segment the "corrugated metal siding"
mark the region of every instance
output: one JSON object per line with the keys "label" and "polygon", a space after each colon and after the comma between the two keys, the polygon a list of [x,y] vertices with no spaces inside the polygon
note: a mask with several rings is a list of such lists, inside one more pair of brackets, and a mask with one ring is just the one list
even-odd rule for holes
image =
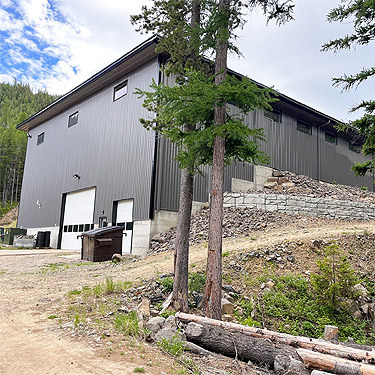
{"label": "corrugated metal siding", "polygon": [[359,187],[366,186],[372,191],[372,176],[362,177],[356,177],[354,173],[350,168],[356,162],[364,162],[368,159],[361,154],[357,154],[349,149],[347,140],[340,137],[337,140],[337,145],[331,144],[325,141],[325,133],[324,130],[320,132],[319,143],[320,155],[320,180],[331,182],[336,182],[340,184],[350,185]]}
{"label": "corrugated metal siding", "polygon": [[[134,198],[134,220],[146,219],[149,217],[150,193],[154,139],[153,133],[146,130],[139,124],[139,118],[148,116],[147,111],[141,106],[141,102],[133,93],[136,88],[147,89],[153,77],[157,81],[158,73],[158,65],[156,58],[76,106],[37,127],[30,132],[32,136],[28,144],[18,225],[28,227],[59,226],[62,193],[96,186],[95,223],[103,210],[110,222],[112,215],[112,205],[114,200]],[[126,79],[128,80],[128,94],[113,103],[113,88]],[[70,128],[67,127],[68,116],[76,111],[79,113],[78,123]],[[45,132],[44,143],[38,146],[36,144],[38,134]],[[72,177],[76,173],[82,177],[76,180]],[[37,199],[41,204],[40,209],[36,204]]]}
{"label": "corrugated metal siding", "polygon": [[304,174],[317,179],[317,157],[316,134],[316,128],[312,127],[312,135],[305,134],[297,130],[297,117],[287,113],[282,113],[282,123],[277,123],[270,119],[264,116],[263,111],[256,111],[255,116],[253,116],[252,127],[263,128],[267,142],[262,142],[261,146],[261,150],[271,157],[271,161],[270,166],[277,169],[286,170],[299,174]]}
{"label": "corrugated metal siding", "polygon": [[[158,172],[156,208],[158,210],[162,209],[175,211],[178,210],[180,189],[180,183],[181,173],[178,167],[178,163],[174,159],[177,154],[177,149],[168,139],[160,138],[159,143],[158,161],[157,164]],[[210,185],[210,166],[203,166],[201,169],[203,174],[194,176],[194,190],[193,199],[196,201],[206,202],[208,200]]]}

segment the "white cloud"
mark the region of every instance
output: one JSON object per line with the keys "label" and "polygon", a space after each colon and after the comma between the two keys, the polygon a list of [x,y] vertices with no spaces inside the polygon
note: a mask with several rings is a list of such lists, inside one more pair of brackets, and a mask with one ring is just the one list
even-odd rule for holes
{"label": "white cloud", "polygon": [[[7,47],[15,50],[7,55],[3,53],[0,59],[8,63],[13,62],[15,66],[0,74],[0,80],[14,76],[27,82],[36,89],[46,89],[52,93],[63,94],[79,84],[144,40],[145,36],[135,32],[135,27],[130,24],[129,15],[139,13],[143,4],[150,4],[151,1],[109,0],[0,0],[0,31],[6,31],[1,50]],[[264,16],[259,11],[249,16],[247,25],[240,33],[239,47],[245,58],[230,57],[229,62],[230,67],[264,84],[273,86],[281,92],[324,112],[339,118],[347,118],[347,109],[353,104],[371,96],[371,85],[364,85],[357,90],[349,93],[340,94],[340,90],[331,86],[331,78],[346,73],[355,73],[364,66],[371,65],[373,59],[366,48],[336,54],[320,52],[321,44],[351,31],[352,24],[330,24],[325,21],[325,16],[331,8],[337,5],[337,0],[295,0],[296,8],[295,21],[278,28],[271,23],[266,28]],[[22,15],[21,19],[6,12],[7,7],[13,7]]]}

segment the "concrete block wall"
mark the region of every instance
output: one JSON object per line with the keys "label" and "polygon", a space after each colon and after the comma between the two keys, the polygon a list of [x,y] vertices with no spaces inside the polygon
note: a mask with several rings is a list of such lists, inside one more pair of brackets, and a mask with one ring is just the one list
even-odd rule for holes
{"label": "concrete block wall", "polygon": [[289,214],[322,217],[337,219],[358,220],[375,220],[375,205],[366,203],[332,199],[285,195],[283,194],[258,194],[236,193],[224,193],[224,207],[245,207],[258,209],[268,211],[275,211]]}

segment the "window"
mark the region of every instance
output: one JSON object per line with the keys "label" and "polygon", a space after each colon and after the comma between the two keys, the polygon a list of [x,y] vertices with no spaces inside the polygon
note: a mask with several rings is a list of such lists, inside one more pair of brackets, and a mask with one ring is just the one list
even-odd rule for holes
{"label": "window", "polygon": [[311,124],[308,123],[301,120],[297,120],[297,130],[306,134],[311,135],[312,133],[312,128]]}
{"label": "window", "polygon": [[127,81],[124,81],[124,82],[120,84],[114,88],[114,94],[113,101],[115,101],[124,96],[127,94]]}
{"label": "window", "polygon": [[357,153],[360,153],[361,149],[361,146],[357,144],[351,143],[349,141],[349,150]]}
{"label": "window", "polygon": [[68,128],[78,123],[78,111],[69,116],[68,124]]}
{"label": "window", "polygon": [[277,123],[281,123],[282,121],[282,115],[281,111],[280,111],[276,109],[271,110],[273,111],[264,110],[264,116],[272,120]]}
{"label": "window", "polygon": [[37,138],[37,145],[39,145],[43,143],[44,143],[44,134],[46,133],[42,132],[44,133],[39,134]]}
{"label": "window", "polygon": [[337,143],[337,136],[334,134],[329,132],[325,132],[325,141],[329,143],[334,144],[336,145]]}

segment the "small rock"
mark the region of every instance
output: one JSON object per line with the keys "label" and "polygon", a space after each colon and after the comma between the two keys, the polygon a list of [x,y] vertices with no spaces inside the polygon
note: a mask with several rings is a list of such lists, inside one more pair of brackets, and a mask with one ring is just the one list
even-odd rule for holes
{"label": "small rock", "polygon": [[283,171],[277,170],[273,170],[273,173],[272,173],[274,177],[284,177],[285,175]]}
{"label": "small rock", "polygon": [[156,234],[152,237],[151,242],[159,242],[160,238],[160,233],[159,233],[157,234]]}
{"label": "small rock", "polygon": [[326,242],[324,240],[320,239],[317,239],[312,241],[312,246],[316,248],[320,249],[326,245]]}
{"label": "small rock", "polygon": [[152,317],[146,324],[146,328],[153,332],[155,334],[161,330],[164,326],[165,320],[165,318],[161,317]]}
{"label": "small rock", "polygon": [[168,317],[165,321],[164,328],[172,328],[177,330],[177,326],[176,319],[174,315],[172,315]]}
{"label": "small rock", "polygon": [[234,320],[234,319],[231,315],[227,314],[225,314],[222,316],[222,320],[226,322],[233,322]]}
{"label": "small rock", "polygon": [[169,328],[164,328],[160,330],[155,336],[156,341],[161,341],[159,340],[165,339],[169,341],[171,341],[176,337],[182,341],[186,341],[186,337],[185,336],[181,331],[177,331],[177,329]]}
{"label": "small rock", "polygon": [[361,284],[356,284],[354,287],[355,290],[363,296],[367,296],[368,294],[368,292],[366,288]]}
{"label": "small rock", "polygon": [[137,308],[139,312],[141,312],[145,317],[149,317],[151,316],[150,309],[150,302],[148,298],[144,297],[143,296],[142,301],[138,306]]}
{"label": "small rock", "polygon": [[226,299],[224,298],[222,299],[221,300],[221,305],[222,315],[229,314],[233,314],[234,310],[234,305]]}
{"label": "small rock", "polygon": [[268,289],[272,290],[273,289],[275,284],[274,282],[270,280],[271,281],[267,281],[265,285]]}
{"label": "small rock", "polygon": [[286,256],[288,257],[286,258],[289,262],[294,263],[295,261],[295,257],[292,255],[288,255],[290,256]]}
{"label": "small rock", "polygon": [[112,259],[111,257],[112,262],[121,262],[123,259],[121,254],[115,253],[114,255],[113,253]]}

